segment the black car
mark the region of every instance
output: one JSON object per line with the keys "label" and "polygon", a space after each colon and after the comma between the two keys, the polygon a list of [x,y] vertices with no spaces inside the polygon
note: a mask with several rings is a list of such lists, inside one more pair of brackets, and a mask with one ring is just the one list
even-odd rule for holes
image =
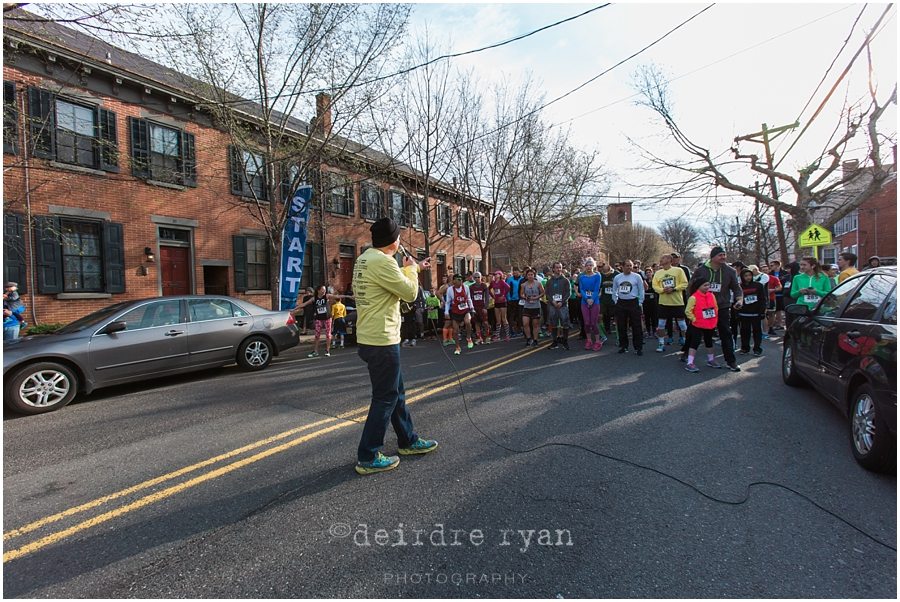
{"label": "black car", "polygon": [[838,407],[848,417],[852,451],[857,461],[866,468],[880,472],[896,468],[897,328],[896,267],[871,269],[847,279],[829,293],[811,310],[803,305],[789,305],[786,310],[792,320],[784,339],[782,374],[784,382],[792,387],[808,382]]}

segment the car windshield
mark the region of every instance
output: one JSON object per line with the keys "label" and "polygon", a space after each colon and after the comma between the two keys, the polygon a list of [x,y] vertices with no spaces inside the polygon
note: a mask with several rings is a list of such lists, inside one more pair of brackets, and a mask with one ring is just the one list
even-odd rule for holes
{"label": "car windshield", "polygon": [[102,322],[131,304],[131,302],[122,302],[107,307],[87,315],[66,325],[55,332],[55,334],[68,334],[78,332],[92,327]]}

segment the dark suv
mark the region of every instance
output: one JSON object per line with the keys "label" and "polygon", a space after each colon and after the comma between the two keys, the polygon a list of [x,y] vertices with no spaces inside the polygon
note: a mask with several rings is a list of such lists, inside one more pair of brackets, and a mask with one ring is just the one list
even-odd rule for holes
{"label": "dark suv", "polygon": [[785,311],[793,318],[784,338],[782,374],[785,383],[793,387],[807,381],[848,416],[853,455],[861,465],[871,470],[886,471],[896,468],[896,411],[897,389],[896,369],[897,333],[896,266],[868,270],[847,279],[825,296],[812,311],[801,305],[789,305]]}

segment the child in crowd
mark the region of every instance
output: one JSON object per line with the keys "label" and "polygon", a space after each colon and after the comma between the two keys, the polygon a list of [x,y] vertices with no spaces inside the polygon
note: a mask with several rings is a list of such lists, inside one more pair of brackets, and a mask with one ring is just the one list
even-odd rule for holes
{"label": "child in crowd", "polygon": [[746,267],[740,271],[741,285],[743,292],[743,303],[737,314],[740,324],[740,354],[747,354],[750,350],[750,339],[752,330],[753,344],[753,354],[759,357],[762,353],[761,343],[762,339],[762,321],[765,317],[768,300],[767,286],[761,282],[754,279],[753,269]]}
{"label": "child in crowd", "polygon": [[426,317],[427,323],[426,332],[430,332],[429,339],[435,339],[438,331],[439,314],[441,306],[441,302],[438,296],[433,294],[429,291],[426,291],[426,298],[425,302],[426,306]]}
{"label": "child in crowd", "polygon": [[710,292],[709,281],[703,277],[692,280],[689,290],[689,296],[685,310],[686,318],[691,324],[687,364],[685,368],[688,372],[695,373],[700,371],[695,364],[695,356],[701,339],[703,339],[707,353],[707,365],[712,368],[721,369],[721,365],[716,362],[713,347],[713,334],[716,328],[718,319],[718,309],[714,293]]}
{"label": "child in crowd", "polygon": [[346,307],[339,297],[332,305],[332,317],[334,333],[338,336],[335,345],[336,348],[344,348],[347,331],[346,324],[346,318],[347,314]]}

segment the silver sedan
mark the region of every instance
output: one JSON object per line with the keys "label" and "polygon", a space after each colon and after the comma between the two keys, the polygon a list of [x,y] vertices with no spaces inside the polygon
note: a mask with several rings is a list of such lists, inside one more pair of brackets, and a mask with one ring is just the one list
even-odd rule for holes
{"label": "silver sedan", "polygon": [[35,414],[56,410],[66,405],[79,393],[87,394],[98,388],[236,363],[244,370],[260,370],[268,366],[273,357],[299,343],[299,330],[290,311],[271,311],[239,299],[223,296],[175,296],[118,303],[92,313],[51,334],[26,337],[4,343],[3,363],[6,406],[20,413]]}

